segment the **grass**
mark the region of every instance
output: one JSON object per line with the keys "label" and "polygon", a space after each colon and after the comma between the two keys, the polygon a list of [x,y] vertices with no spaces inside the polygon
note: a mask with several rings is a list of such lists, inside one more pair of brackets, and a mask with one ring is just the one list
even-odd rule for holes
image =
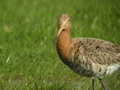
{"label": "grass", "polygon": [[[55,39],[57,31],[57,22],[58,16],[64,13],[68,13],[71,17],[72,24],[71,35],[73,37],[92,37],[99,38],[110,41],[117,44],[120,44],[120,7],[119,0],[78,0],[80,1],[72,0],[42,0],[1,0],[0,3],[0,90],[91,90],[91,83],[90,78],[82,77],[73,72],[65,65],[60,61],[56,51],[54,39]],[[113,75],[104,78],[109,86],[111,90],[120,90],[120,70]],[[96,79],[96,90],[102,90],[101,86]]]}

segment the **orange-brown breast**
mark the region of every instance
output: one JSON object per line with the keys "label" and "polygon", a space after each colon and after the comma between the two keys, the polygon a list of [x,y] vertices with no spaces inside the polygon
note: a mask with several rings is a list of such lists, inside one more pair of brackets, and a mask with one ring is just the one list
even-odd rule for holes
{"label": "orange-brown breast", "polygon": [[61,36],[57,38],[57,45],[56,43],[57,47],[56,45],[57,51],[58,53],[63,62],[66,64],[70,63],[72,60],[72,46],[71,48],[72,43],[70,38],[68,34],[66,33],[68,32],[64,32]]}

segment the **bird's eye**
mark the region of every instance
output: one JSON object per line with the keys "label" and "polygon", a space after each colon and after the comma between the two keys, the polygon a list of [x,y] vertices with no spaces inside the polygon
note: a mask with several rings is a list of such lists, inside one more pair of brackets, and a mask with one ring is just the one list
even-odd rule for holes
{"label": "bird's eye", "polygon": [[65,31],[65,29],[62,30]]}

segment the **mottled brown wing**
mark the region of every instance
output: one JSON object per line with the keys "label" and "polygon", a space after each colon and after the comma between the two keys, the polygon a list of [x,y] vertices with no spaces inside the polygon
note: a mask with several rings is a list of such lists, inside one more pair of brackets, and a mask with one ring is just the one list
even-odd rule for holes
{"label": "mottled brown wing", "polygon": [[120,46],[118,45],[116,45],[110,42],[103,40],[92,38],[75,38],[71,41],[73,41],[73,46],[74,56],[74,60],[81,60],[81,58],[84,62],[84,60],[88,62],[93,62],[97,64],[106,65],[108,65],[116,63],[120,63]]}

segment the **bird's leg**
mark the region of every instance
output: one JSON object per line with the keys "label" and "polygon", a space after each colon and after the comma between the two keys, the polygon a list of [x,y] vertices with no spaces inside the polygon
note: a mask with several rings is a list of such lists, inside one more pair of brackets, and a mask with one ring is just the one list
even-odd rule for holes
{"label": "bird's leg", "polygon": [[99,80],[104,90],[107,90],[105,86],[105,84],[102,79],[99,78]]}
{"label": "bird's leg", "polygon": [[92,90],[94,90],[94,77],[92,77]]}

